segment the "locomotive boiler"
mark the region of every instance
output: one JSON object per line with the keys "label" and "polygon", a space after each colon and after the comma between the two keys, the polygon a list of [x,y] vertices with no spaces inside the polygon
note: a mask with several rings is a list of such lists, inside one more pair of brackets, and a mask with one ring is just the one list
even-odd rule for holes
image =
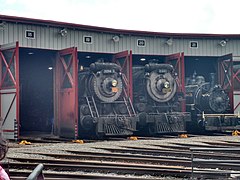
{"label": "locomotive boiler", "polygon": [[196,72],[194,72],[193,76],[186,79],[186,84],[185,88],[186,92],[186,100],[187,112],[191,112],[192,120],[187,126],[187,128],[189,131],[193,130],[198,132],[205,131],[217,131],[234,130],[239,123],[238,117],[237,119],[234,114],[230,114],[230,102],[229,97],[225,90],[220,85],[216,83],[215,77],[215,73],[211,73],[209,82],[205,82],[205,77],[201,76],[197,76]]}
{"label": "locomotive boiler", "polygon": [[80,71],[78,75],[79,81],[79,90],[78,94],[79,100],[79,133],[81,137],[95,137],[99,138],[109,136],[125,136],[132,135],[136,128],[136,117],[135,112],[131,103],[130,98],[126,96],[125,84],[123,80],[123,75],[120,71],[120,66],[114,63],[104,62],[96,62],[91,64],[89,68],[85,68],[84,70]]}
{"label": "locomotive boiler", "polygon": [[133,98],[134,106],[139,118],[137,125],[137,129],[139,134],[157,135],[158,134],[180,133],[185,131],[185,122],[187,118],[190,118],[190,114],[181,112],[180,103],[183,97],[177,92],[178,87],[176,79],[176,74],[172,65],[168,64],[162,64],[155,62],[151,62],[143,66],[137,66],[133,67]]}

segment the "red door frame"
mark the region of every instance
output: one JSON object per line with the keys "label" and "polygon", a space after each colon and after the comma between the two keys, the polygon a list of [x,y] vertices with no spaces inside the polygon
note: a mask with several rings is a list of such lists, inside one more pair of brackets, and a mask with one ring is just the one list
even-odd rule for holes
{"label": "red door frame", "polygon": [[[2,110],[2,106],[0,102],[0,116],[3,118],[3,125],[9,122],[6,122],[9,114],[14,105],[16,106],[16,112],[15,116],[16,120],[13,119],[11,124],[13,124],[13,126],[9,129],[5,129],[3,128],[3,132],[13,133],[14,135],[11,139],[18,139],[19,135],[19,96],[19,48],[19,44],[17,41],[15,44],[11,44],[1,45],[0,48],[0,81],[0,101],[1,103],[2,101],[2,96],[11,94],[15,94],[12,100],[5,116],[6,117],[3,117]],[[6,51],[11,53],[11,55],[10,59],[6,59],[8,58],[4,55]],[[9,90],[11,89],[15,89],[15,92],[13,91],[4,92],[4,90]],[[7,68],[6,69],[5,72],[3,71],[3,67]],[[4,83],[9,83],[10,80],[11,84],[6,84]],[[15,128],[16,126],[17,124],[17,129]],[[16,103],[14,104],[15,99]]]}
{"label": "red door frame", "polygon": [[55,81],[55,98],[54,100],[55,110],[54,114],[56,123],[55,128],[57,128],[57,132],[61,137],[72,138],[76,139],[78,136],[78,69],[77,50],[76,46],[58,51],[56,60]]}
{"label": "red door frame", "polygon": [[[236,81],[239,85],[240,83],[240,77],[239,79],[240,73],[240,67],[235,73],[233,68],[233,77],[234,87],[234,91],[240,91],[240,89],[236,89],[235,84]],[[233,57],[233,61],[234,65],[232,66],[236,65],[240,65],[240,56],[235,56]],[[238,102],[234,107],[234,111],[240,106],[240,102]],[[240,94],[235,92],[234,95],[240,96]],[[235,64],[236,63],[238,64]]]}
{"label": "red door frame", "polygon": [[233,71],[233,58],[232,54],[229,54],[222,56],[218,58],[218,81],[223,89],[228,93],[230,101],[230,107],[232,112],[234,111],[233,98],[233,92],[234,88],[233,79],[234,78]]}
{"label": "red door frame", "polygon": [[122,74],[124,74],[126,78],[124,78],[126,91],[126,94],[129,98],[130,96],[131,101],[133,100],[132,83],[132,50],[128,51],[128,50],[114,54],[112,62],[119,64],[121,66],[121,70]]}
{"label": "red door frame", "polygon": [[[184,58],[184,54],[183,52],[181,53],[177,53],[168,55],[165,57],[166,63],[173,65],[174,69],[177,74],[177,81],[176,79],[178,86],[178,92],[183,94],[184,98],[186,93],[185,88],[185,75]],[[186,103],[184,99],[181,104],[182,111],[185,112],[186,110]]]}

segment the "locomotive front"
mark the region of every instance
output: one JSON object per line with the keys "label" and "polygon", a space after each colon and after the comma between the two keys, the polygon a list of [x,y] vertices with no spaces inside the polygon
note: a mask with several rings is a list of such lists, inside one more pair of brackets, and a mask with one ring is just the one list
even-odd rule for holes
{"label": "locomotive front", "polygon": [[176,93],[177,85],[173,72],[173,67],[169,64],[146,64],[145,66],[145,70],[146,86],[148,95],[155,101],[161,103],[169,102],[173,98]]}
{"label": "locomotive front", "polygon": [[135,106],[139,116],[139,119],[137,127],[140,133],[146,133],[152,135],[157,134],[185,132],[185,122],[186,114],[181,112],[180,107],[180,97],[177,91],[177,87],[176,76],[172,65],[168,64],[148,63],[144,67],[140,66],[136,67],[133,67],[134,97],[134,106]]}
{"label": "locomotive front", "polygon": [[136,129],[136,118],[134,112],[135,112],[131,105],[130,98],[124,93],[125,89],[123,78],[124,75],[120,73],[120,66],[114,63],[100,62],[96,62],[91,64],[89,68],[79,73],[79,119],[80,123],[79,133],[83,136],[92,137],[97,136],[98,138],[106,136],[127,136],[132,134]]}
{"label": "locomotive front", "polygon": [[204,76],[197,76],[195,72],[192,77],[187,78],[187,82],[185,87],[186,91],[186,99],[187,111],[191,112],[192,116],[192,122],[188,126],[188,130],[201,131],[223,131],[227,128],[233,130],[236,125],[239,124],[237,119],[229,113],[230,111],[230,102],[229,97],[227,93],[220,85],[215,82],[215,74],[213,73],[210,74],[210,79],[207,83]]}

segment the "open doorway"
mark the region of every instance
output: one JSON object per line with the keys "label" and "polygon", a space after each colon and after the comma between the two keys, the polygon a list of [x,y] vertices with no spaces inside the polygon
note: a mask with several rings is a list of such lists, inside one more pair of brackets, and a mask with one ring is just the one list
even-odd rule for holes
{"label": "open doorway", "polygon": [[19,74],[20,78],[20,136],[35,133],[52,133],[53,113],[53,62],[57,52],[46,50],[35,49],[25,48],[20,48]]}
{"label": "open doorway", "polygon": [[218,57],[211,57],[193,56],[185,56],[185,78],[192,77],[194,73],[198,76],[202,76],[204,77],[206,82],[208,82],[212,79],[209,78],[211,77],[210,74],[213,73],[215,74],[216,78],[217,78],[218,69],[217,71],[218,65]]}

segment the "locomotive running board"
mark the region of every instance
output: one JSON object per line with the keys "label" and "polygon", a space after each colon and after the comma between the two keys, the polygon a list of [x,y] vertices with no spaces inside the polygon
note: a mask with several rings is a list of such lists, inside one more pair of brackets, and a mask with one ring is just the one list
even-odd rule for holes
{"label": "locomotive running board", "polygon": [[240,118],[240,113],[239,112],[236,114],[206,114],[203,112],[201,116],[202,116],[203,119],[206,119],[208,117],[227,117]]}

